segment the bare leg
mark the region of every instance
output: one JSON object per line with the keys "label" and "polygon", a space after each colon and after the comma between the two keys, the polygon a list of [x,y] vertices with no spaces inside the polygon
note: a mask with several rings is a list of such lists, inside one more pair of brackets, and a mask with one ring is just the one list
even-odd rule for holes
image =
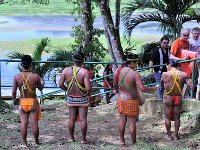
{"label": "bare leg", "polygon": [[180,120],[180,108],[181,110],[180,106],[174,106],[174,115],[175,129],[175,134],[174,139],[177,140],[179,139],[179,134]]}
{"label": "bare leg", "polygon": [[27,131],[28,123],[29,113],[24,112],[20,106],[19,109],[21,123],[21,129],[22,143],[24,145],[27,147],[29,147],[29,145],[27,143]]}
{"label": "bare leg", "polygon": [[120,116],[119,120],[118,129],[119,129],[120,139],[119,144],[121,145],[125,145],[125,141],[124,137],[125,127],[127,119],[128,118],[124,115],[120,113],[119,118]]}
{"label": "bare leg", "polygon": [[32,128],[32,132],[34,136],[35,142],[36,144],[40,144],[38,138],[39,138],[39,134],[38,119],[38,109],[39,109],[38,105],[34,105],[32,109],[33,109],[30,113],[31,124]]}
{"label": "bare leg", "polygon": [[78,111],[78,107],[69,107],[69,116],[68,127],[71,141],[75,142],[73,141],[75,141],[74,137],[74,133],[75,123]]}
{"label": "bare leg", "polygon": [[110,100],[109,95],[110,97],[110,93],[106,93],[106,100],[107,104],[111,103]]}
{"label": "bare leg", "polygon": [[[116,93],[111,93],[109,97],[109,102],[110,100],[115,94]],[[110,101],[110,103],[111,103],[111,102]]]}
{"label": "bare leg", "polygon": [[172,140],[171,129],[171,120],[165,117],[165,125],[167,132],[167,138],[166,136],[167,140]]}
{"label": "bare leg", "polygon": [[128,118],[129,122],[129,132],[131,136],[132,144],[135,144],[136,142],[136,117],[128,117],[129,119]]}
{"label": "bare leg", "polygon": [[79,107],[80,122],[81,131],[82,137],[81,143],[83,144],[87,144],[86,136],[87,130],[87,119],[88,107]]}
{"label": "bare leg", "polygon": [[171,126],[172,112],[172,107],[171,96],[165,96],[164,99],[164,104],[165,118],[165,126],[167,131],[167,135],[166,139],[168,140],[172,140],[173,139],[171,133]]}

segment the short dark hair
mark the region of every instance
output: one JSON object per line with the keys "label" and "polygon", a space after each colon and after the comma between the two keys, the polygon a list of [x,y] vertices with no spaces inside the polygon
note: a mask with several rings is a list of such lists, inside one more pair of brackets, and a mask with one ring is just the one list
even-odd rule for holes
{"label": "short dark hair", "polygon": [[161,43],[164,39],[165,40],[169,41],[169,38],[166,36],[163,36],[160,40]]}
{"label": "short dark hair", "polygon": [[85,57],[83,53],[84,52],[78,51],[76,52],[74,52],[73,55],[73,59],[75,63],[75,64],[79,64],[83,62],[84,61],[84,57]]}
{"label": "short dark hair", "polygon": [[127,65],[133,62],[134,63],[136,63],[138,60],[138,56],[139,55],[130,53],[126,55],[126,65]]}
{"label": "short dark hair", "polygon": [[169,63],[171,67],[177,67],[179,63],[178,62],[180,61],[173,59],[169,59]]}
{"label": "short dark hair", "polygon": [[24,69],[28,69],[30,66],[32,62],[32,57],[29,55],[23,55],[21,59],[21,64]]}
{"label": "short dark hair", "polygon": [[199,27],[195,27],[191,30],[194,31],[200,31],[200,28]]}

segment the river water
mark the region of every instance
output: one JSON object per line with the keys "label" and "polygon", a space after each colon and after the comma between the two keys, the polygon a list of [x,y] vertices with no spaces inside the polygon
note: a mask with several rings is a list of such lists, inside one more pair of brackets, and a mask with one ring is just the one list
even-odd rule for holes
{"label": "river water", "polygon": [[[76,25],[80,24],[80,21],[74,21],[74,17],[72,16],[58,15],[51,15],[47,16],[0,16],[0,40],[23,40],[37,38],[43,38],[47,37],[51,38],[65,38],[70,37],[71,33],[73,32],[72,28],[75,24]],[[160,37],[164,34],[158,30],[159,23],[155,22],[148,22],[140,25],[135,28],[132,33],[133,36],[158,36]],[[13,76],[18,72],[19,72],[17,68],[18,64],[19,63],[10,63],[6,65],[6,63],[5,62],[1,62],[1,79],[2,85],[12,85]],[[97,17],[94,22],[94,26],[98,28],[103,28],[103,21],[101,17]],[[191,21],[183,25],[185,27],[189,27],[190,29],[196,26],[200,26],[195,21]],[[124,28],[122,24],[121,23],[120,34],[123,34],[124,30]],[[6,59],[6,52],[1,54],[1,59]],[[51,83],[47,83],[50,85],[51,87]],[[52,84],[54,84],[53,82],[52,80]]]}

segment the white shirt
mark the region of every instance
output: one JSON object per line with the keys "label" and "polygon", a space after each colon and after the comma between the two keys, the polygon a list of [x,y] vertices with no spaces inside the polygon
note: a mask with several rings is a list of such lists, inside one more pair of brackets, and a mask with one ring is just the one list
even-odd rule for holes
{"label": "white shirt", "polygon": [[199,40],[193,40],[195,39],[191,38],[189,40],[190,47],[190,51],[197,52],[198,52],[198,58],[200,58],[200,38],[197,39]]}

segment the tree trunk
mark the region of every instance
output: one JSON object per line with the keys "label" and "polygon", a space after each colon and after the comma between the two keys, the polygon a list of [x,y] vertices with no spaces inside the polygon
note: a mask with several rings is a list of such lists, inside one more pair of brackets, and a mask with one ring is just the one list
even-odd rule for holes
{"label": "tree trunk", "polygon": [[84,35],[82,43],[83,43],[83,49],[89,51],[89,50],[93,36],[92,32],[93,30],[93,20],[91,6],[91,0],[80,0],[80,8],[81,14],[80,12],[81,16],[82,28]]}
{"label": "tree trunk", "polygon": [[[117,16],[116,17],[116,24],[117,30],[114,25],[114,24],[110,10],[109,5],[109,0],[98,0],[98,3],[100,8],[101,14],[103,18],[105,31],[105,35],[107,39],[108,49],[110,57],[112,62],[115,61],[119,62],[123,62],[123,56],[124,58],[123,51],[120,40],[119,31],[119,25],[120,17],[119,10],[121,9],[117,9],[116,12]],[[115,1],[119,4],[116,4],[117,8],[121,7],[120,6],[120,0]]]}

